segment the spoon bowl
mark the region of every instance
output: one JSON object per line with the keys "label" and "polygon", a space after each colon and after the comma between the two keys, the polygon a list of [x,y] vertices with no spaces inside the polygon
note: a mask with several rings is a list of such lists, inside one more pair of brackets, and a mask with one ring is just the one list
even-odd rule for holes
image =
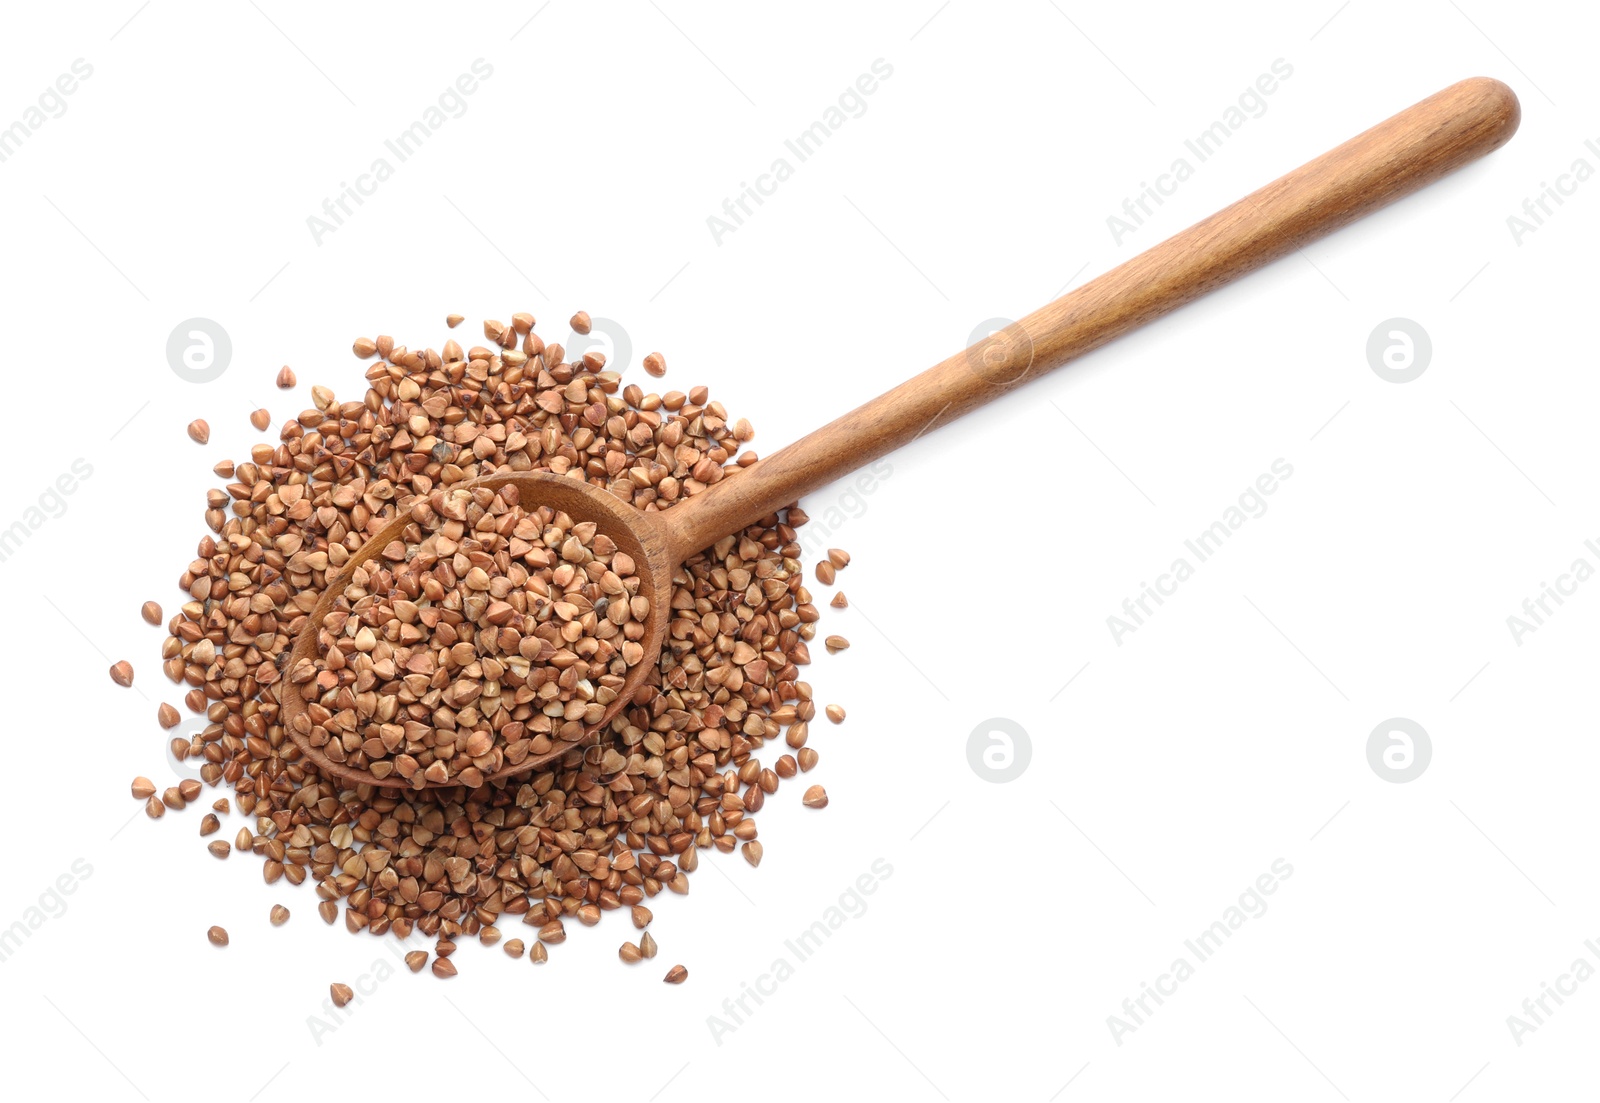
{"label": "spoon bowl", "polygon": [[[667,553],[671,545],[658,514],[638,511],[608,491],[581,480],[545,472],[495,474],[458,485],[465,488],[499,490],[508,485],[516,485],[523,508],[547,506],[570,515],[575,522],[591,521],[635,561],[640,594],[651,606],[645,622],[644,658],[628,670],[623,686],[597,723],[589,727],[579,740],[553,741],[547,736],[534,736],[532,753],[483,776],[491,782],[542,766],[577,748],[590,745],[621,711],[635,701],[660,653],[670,615],[672,575],[679,563]],[[328,583],[297,638],[285,671],[293,671],[303,659],[316,659],[319,651],[317,634],[358,567],[375,558],[412,523],[409,515],[400,515],[369,539]],[[312,742],[312,724],[305,722],[312,707],[301,687],[285,679],[281,684],[282,721],[303,755],[324,773],[348,782],[384,787],[416,788],[396,775],[384,777],[330,758],[326,751]],[[458,778],[442,783],[425,782],[427,787],[463,784]]]}

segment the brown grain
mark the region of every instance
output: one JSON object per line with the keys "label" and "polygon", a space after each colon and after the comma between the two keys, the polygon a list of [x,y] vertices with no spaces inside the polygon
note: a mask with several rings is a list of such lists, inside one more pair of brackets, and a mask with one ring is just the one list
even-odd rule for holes
{"label": "brown grain", "polygon": [[145,601],[141,607],[141,616],[147,624],[157,625],[161,623],[163,614],[161,606],[157,602],[151,601]]}
{"label": "brown grain", "polygon": [[204,419],[195,419],[187,425],[187,435],[195,442],[204,445],[209,441],[209,425]]}
{"label": "brown grain", "polygon": [[440,957],[432,961],[431,970],[434,976],[442,979],[446,979],[456,976],[458,971],[454,963],[448,959]]}
{"label": "brown grain", "polygon": [[426,951],[414,950],[406,953],[404,959],[407,966],[413,973],[419,972],[428,963],[429,955]]}
{"label": "brown grain", "polygon": [[803,797],[803,803],[806,807],[817,809],[825,808],[828,804],[828,797],[822,785],[813,785],[806,790]]}
{"label": "brown grain", "polygon": [[229,943],[229,937],[227,931],[223,928],[219,926],[211,926],[207,932],[207,938],[214,945],[220,947],[226,947]]}
{"label": "brown grain", "polygon": [[836,575],[835,568],[826,560],[819,560],[815,567],[815,575],[818,581],[825,585],[832,585],[835,581]]}
{"label": "brown grain", "polygon": [[666,374],[666,363],[662,354],[658,352],[653,352],[646,355],[643,359],[643,366],[646,372],[653,377],[660,378]]}
{"label": "brown grain", "polygon": [[657,943],[651,934],[647,930],[641,937],[638,944],[641,956],[645,959],[653,959],[657,953]]}
{"label": "brown grain", "polygon": [[156,785],[149,779],[142,776],[136,776],[131,783],[130,790],[133,797],[142,800],[147,799],[156,792]]}
{"label": "brown grain", "polygon": [[276,386],[282,389],[291,389],[297,384],[296,375],[289,366],[283,366],[277,375],[276,380]]}
{"label": "brown grain", "polygon": [[832,608],[841,609],[848,607],[848,600],[844,591],[840,590],[835,593],[829,604]]}
{"label": "brown grain", "polygon": [[827,636],[824,642],[827,650],[831,653],[836,653],[848,649],[851,644],[845,636],[835,634]]}
{"label": "brown grain", "polygon": [[158,707],[158,724],[164,729],[170,729],[181,723],[181,716],[177,709],[168,703],[163,702]]}
{"label": "brown grain", "polygon": [[591,317],[584,311],[580,310],[574,314],[570,320],[570,324],[572,329],[579,334],[586,335],[591,332]]}
{"label": "brown grain", "polygon": [[110,668],[110,677],[118,685],[125,688],[132,685],[134,678],[134,672],[132,666],[125,660],[114,663]]}
{"label": "brown grain", "polygon": [[263,407],[252,412],[250,416],[250,421],[253,427],[259,431],[263,431],[267,429],[271,422],[271,415],[269,411]]}
{"label": "brown grain", "polygon": [[[448,641],[437,622],[399,619],[431,603],[395,591],[456,484],[496,470],[545,470],[586,478],[642,510],[665,510],[757,462],[738,446],[755,433],[700,387],[654,395],[621,381],[595,349],[569,364],[564,349],[537,336],[530,313],[485,326],[485,345],[406,349],[385,335],[373,340],[365,394],[341,403],[327,386],[311,387],[311,406],[235,463],[220,463],[204,517],[209,530],[179,578],[184,595],[162,648],[163,671],[199,719],[191,736],[172,739],[174,755],[197,766],[206,785],[229,785],[255,830],[241,829],[235,848],[262,856],[264,881],[312,882],[323,921],[370,933],[489,940],[515,915],[538,937],[524,943],[536,964],[564,937],[566,918],[588,926],[624,906],[641,932],[651,919],[646,901],[663,891],[684,893],[702,855],[713,849],[760,855],[753,816],[780,781],[816,758],[809,744],[763,768],[761,754],[785,733],[802,742],[817,709],[802,675],[819,616],[802,579],[799,506],[788,507],[688,559],[676,579],[668,644],[643,693],[588,758],[577,754],[504,784],[483,785],[480,776],[552,712],[554,731],[592,703],[581,693],[547,708],[499,647],[507,610],[477,605],[484,596],[539,626],[556,620],[553,603],[531,615],[505,599],[508,564],[459,545],[506,520],[500,502],[473,502],[447,555],[465,629]],[[380,766],[409,754],[421,776],[438,764],[458,789],[368,789],[335,783],[297,755],[276,707],[283,660],[313,603],[368,536],[402,513],[411,514],[416,532],[371,563],[366,594],[349,593],[311,674],[327,717],[315,716],[345,758]],[[550,543],[542,523],[525,543],[551,554],[550,570],[561,569],[570,538],[584,549],[570,602],[581,614],[626,607],[621,632],[585,636],[569,649],[611,639],[625,667],[642,657],[632,599],[578,573],[608,553],[569,529]],[[429,674],[388,666],[405,646],[434,656]],[[644,360],[652,376],[666,369],[656,352]],[[566,692],[558,677],[539,692]]]}
{"label": "brown grain", "polygon": [[282,926],[290,919],[290,913],[289,909],[281,905],[274,904],[271,908],[269,914],[269,920],[272,926]]}
{"label": "brown grain", "polygon": [[446,323],[449,328],[454,328],[460,324],[464,319],[464,315],[456,313],[446,315]]}
{"label": "brown grain", "polygon": [[354,990],[346,984],[334,982],[330,986],[330,993],[332,1001],[336,1007],[345,1007],[354,999]]}
{"label": "brown grain", "polygon": [[835,724],[841,724],[846,717],[846,712],[844,708],[837,704],[830,704],[825,707],[825,714],[830,721]]}
{"label": "brown grain", "polygon": [[680,984],[686,980],[688,973],[687,968],[680,964],[672,966],[664,977],[664,982],[670,984]]}

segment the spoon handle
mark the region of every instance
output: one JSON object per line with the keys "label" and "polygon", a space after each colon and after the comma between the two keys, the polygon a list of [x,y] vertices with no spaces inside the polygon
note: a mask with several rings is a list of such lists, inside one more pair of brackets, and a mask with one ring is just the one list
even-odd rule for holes
{"label": "spoon handle", "polygon": [[1517,130],[1521,108],[1511,88],[1491,78],[1469,78],[1438,92],[1174,236],[733,476],[717,483],[670,513],[676,552],[687,555],[1034,378],[1416,190],[1504,144]]}

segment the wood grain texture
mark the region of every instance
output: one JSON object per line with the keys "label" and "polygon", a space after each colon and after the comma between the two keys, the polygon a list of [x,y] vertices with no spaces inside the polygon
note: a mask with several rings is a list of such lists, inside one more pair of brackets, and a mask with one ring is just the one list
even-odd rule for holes
{"label": "wood grain texture", "polygon": [[1440,91],[917,376],[672,510],[680,546],[701,548],[983,404],[1193,300],[1413,192],[1505,143],[1517,130],[1521,110],[1513,90],[1493,78],[1470,78]]}

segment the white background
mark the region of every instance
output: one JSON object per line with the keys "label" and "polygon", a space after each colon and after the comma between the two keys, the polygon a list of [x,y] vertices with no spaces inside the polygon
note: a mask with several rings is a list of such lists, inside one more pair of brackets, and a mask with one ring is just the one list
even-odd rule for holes
{"label": "white background", "polygon": [[[118,2],[10,7],[0,126],[18,118],[79,57],[94,73],[0,169],[10,391],[3,529],[81,456],[94,473],[8,561],[7,709],[11,739],[0,929],[22,919],[77,858],[93,871],[0,968],[0,1088],[9,1098],[288,1099],[316,1093],[511,1091],[525,1097],[1021,1099],[1528,1099],[1592,1091],[1600,983],[1585,983],[1518,1045],[1506,1022],[1600,937],[1593,684],[1600,583],[1590,582],[1518,646],[1505,621],[1600,536],[1594,486],[1593,256],[1600,183],[1587,183],[1520,245],[1506,221],[1599,138],[1591,13],[1485,1],[1343,4],[817,3],[772,14],[744,4],[356,4]],[[855,646],[812,667],[819,700],[845,703],[850,719],[814,733],[831,806],[810,812],[790,782],[760,815],[765,863],[708,855],[686,896],[658,900],[655,963],[619,965],[624,916],[573,933],[542,968],[464,943],[455,981],[401,972],[316,1041],[328,984],[370,973],[392,944],[321,924],[311,887],[263,886],[256,858],[211,859],[196,834],[202,807],[150,823],[126,793],[134,774],[172,779],[155,704],[172,699],[140,602],[176,607],[216,460],[246,453],[252,408],[292,417],[317,381],[358,398],[357,335],[438,345],[449,310],[479,322],[528,308],[555,337],[575,308],[620,321],[641,354],[664,351],[673,388],[706,382],[767,453],[964,345],[984,318],[1017,317],[1421,97],[1474,73],[1502,77],[1522,96],[1522,131],[1487,161],[893,455],[892,473],[828,541],[850,549],[849,610],[824,619]],[[1115,643],[1105,622],[1281,456],[1294,476],[1143,628]],[[1105,220],[1282,57],[1294,73],[1141,229],[1117,244]],[[481,56],[494,74],[343,226],[317,243],[305,222]],[[717,243],[705,222],[881,57],[894,74],[743,226]],[[1197,973],[1119,1045],[1106,1023],[1280,857],[1294,873]],[[880,857],[894,872],[817,953],[720,1044],[707,1023]],[[220,381],[196,386],[168,369],[168,333],[197,315],[227,328],[234,358]],[[1396,386],[1367,365],[1367,335],[1396,315],[1426,327],[1435,352],[1419,380]],[[1367,764],[1368,733],[1398,715],[1430,733],[1433,759],[1419,779],[1397,785]],[[1032,760],[1018,780],[994,784],[968,765],[968,736],[993,716],[1026,728]],[[104,672],[119,657],[137,667],[136,692],[115,688]],[[843,502],[836,486],[806,501],[814,517]],[[302,381],[292,396],[272,387],[285,362]],[[183,435],[195,416],[213,425],[205,448]]]}

